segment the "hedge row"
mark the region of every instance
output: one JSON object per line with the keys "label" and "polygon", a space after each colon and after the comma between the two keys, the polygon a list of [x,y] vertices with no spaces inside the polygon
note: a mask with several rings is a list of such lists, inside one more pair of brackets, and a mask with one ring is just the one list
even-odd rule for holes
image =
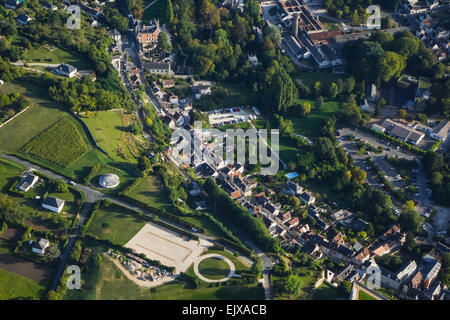
{"label": "hedge row", "polygon": [[219,237],[218,239],[219,241],[224,243],[228,246],[240,252],[241,253],[250,257],[252,253],[253,252],[249,249],[234,242],[227,239],[223,237]]}
{"label": "hedge row", "polygon": [[144,210],[148,211],[160,217],[166,218],[190,229],[195,228],[200,233],[204,233],[205,231],[204,229],[193,224],[189,222],[185,221],[181,219],[177,216],[165,210],[162,210],[158,208],[153,207],[147,204],[141,202],[135,199],[130,197],[123,193],[118,194],[123,200],[133,204]]}
{"label": "hedge row", "polygon": [[407,143],[389,135],[385,133],[380,132],[373,129],[368,129],[364,127],[360,128],[365,131],[376,135],[380,137],[388,140],[395,144],[399,145],[405,148],[406,149],[416,153],[420,155],[425,155],[426,151],[411,145]]}
{"label": "hedge row", "polygon": [[152,219],[151,221],[156,224],[163,226],[165,228],[176,232],[187,236],[194,240],[199,240],[199,237],[182,229],[175,227],[164,222],[156,219]]}

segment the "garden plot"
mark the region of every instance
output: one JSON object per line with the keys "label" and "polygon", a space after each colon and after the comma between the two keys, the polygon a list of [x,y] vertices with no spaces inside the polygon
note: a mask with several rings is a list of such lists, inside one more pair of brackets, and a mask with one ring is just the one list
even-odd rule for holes
{"label": "garden plot", "polygon": [[157,260],[168,266],[174,266],[176,269],[176,273],[183,272],[187,270],[189,266],[193,263],[210,244],[201,240],[187,240],[186,236],[177,233],[148,222],[125,246],[134,250],[138,253],[143,253],[150,259]]}

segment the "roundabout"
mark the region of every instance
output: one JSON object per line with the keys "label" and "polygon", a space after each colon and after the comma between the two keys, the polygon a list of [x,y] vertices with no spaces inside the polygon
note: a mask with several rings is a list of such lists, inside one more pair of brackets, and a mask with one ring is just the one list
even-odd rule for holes
{"label": "roundabout", "polygon": [[[232,278],[235,274],[235,266],[233,262],[229,259],[219,254],[206,254],[208,255],[200,256],[194,263],[194,271],[196,275],[202,280],[209,283],[216,282],[224,282]],[[224,266],[226,267],[227,264],[229,271],[225,271]],[[202,270],[203,274],[199,271]]]}

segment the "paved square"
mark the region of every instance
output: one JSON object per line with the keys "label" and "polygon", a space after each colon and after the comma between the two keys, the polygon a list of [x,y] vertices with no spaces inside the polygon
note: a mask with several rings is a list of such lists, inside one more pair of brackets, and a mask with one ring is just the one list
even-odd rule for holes
{"label": "paved square", "polygon": [[170,230],[164,228],[160,226],[149,222],[124,246],[134,250],[138,253],[143,253],[150,259],[157,260],[168,266],[174,266],[177,273],[186,271],[189,267],[201,254],[210,244],[201,240],[187,240],[187,237]]}

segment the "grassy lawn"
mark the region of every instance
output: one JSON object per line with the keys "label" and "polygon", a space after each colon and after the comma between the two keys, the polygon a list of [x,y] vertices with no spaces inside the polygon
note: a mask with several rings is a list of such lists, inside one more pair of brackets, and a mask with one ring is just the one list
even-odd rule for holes
{"label": "grassy lawn", "polygon": [[130,124],[130,122],[138,123],[138,120],[134,114],[130,114],[123,111],[99,111],[88,117],[83,115],[83,120],[87,125],[93,134],[96,141],[115,161],[126,161],[136,163],[136,157],[140,155],[145,149],[145,138],[134,135],[127,128]]}
{"label": "grassy lawn", "polygon": [[[146,224],[147,220],[143,217],[139,216],[136,212],[125,208],[115,204],[112,204],[108,207],[101,206],[99,210],[96,211],[95,216],[91,222],[86,232],[101,239],[106,239],[120,245],[124,245]],[[109,223],[109,228],[104,228],[104,223]]]}
{"label": "grassy lawn", "polygon": [[[101,265],[99,269],[89,268],[89,271],[82,274],[82,290],[68,290],[65,299],[70,300],[213,300],[234,299],[238,300],[253,299],[264,299],[264,293],[262,288],[252,285],[214,287],[210,287],[201,283],[197,289],[193,289],[185,282],[176,280],[168,284],[151,289],[143,287],[137,285],[126,277],[108,258],[104,257]],[[89,241],[83,240],[83,246],[89,246],[95,252],[103,252],[108,249],[94,241]]]}
{"label": "grassy lawn", "polygon": [[6,193],[9,188],[15,181],[23,172],[25,168],[12,162],[2,158],[0,158],[0,192]]}
{"label": "grassy lawn", "polygon": [[347,300],[348,297],[340,292],[342,291],[337,288],[333,287],[326,283],[324,283],[316,289],[313,294],[313,300]]}
{"label": "grassy lawn", "polygon": [[18,299],[22,299],[43,298],[46,293],[45,287],[39,285],[39,284],[32,280],[22,276],[5,270],[0,268],[0,300]]}
{"label": "grassy lawn", "polygon": [[64,167],[68,166],[88,151],[88,146],[82,135],[69,117],[65,117],[39,135],[24,146],[21,151],[25,153],[38,158],[41,160],[52,163],[59,166]]}
{"label": "grassy lawn", "polygon": [[90,68],[88,63],[78,56],[70,52],[57,48],[55,50],[51,51],[43,47],[42,47],[29,51],[24,58],[25,62],[32,63],[40,63],[57,64],[64,63],[69,64],[81,70]]}
{"label": "grassy lawn", "polygon": [[[164,24],[165,20],[165,9],[166,11],[165,4],[166,0],[157,0],[156,3],[155,3],[144,11],[142,19],[145,22],[147,22],[154,19],[159,19],[161,25]],[[148,5],[154,1],[155,0],[144,0],[143,3],[143,8],[144,8]]]}
{"label": "grassy lawn", "polygon": [[172,206],[171,202],[169,201],[168,194],[162,182],[160,177],[155,175],[149,175],[141,181],[141,182],[127,195],[139,201],[161,209],[164,208],[167,210]]}
{"label": "grassy lawn", "polygon": [[358,300],[378,300],[376,299],[367,293],[363,291],[359,290],[358,293]]}
{"label": "grassy lawn", "polygon": [[320,81],[323,89],[327,90],[332,82],[336,82],[339,78],[344,79],[348,77],[344,75],[335,75],[330,71],[312,71],[310,72],[299,72],[295,75],[295,79],[302,82],[305,85],[312,88],[316,81]]}
{"label": "grassy lawn", "polygon": [[213,258],[209,258],[202,260],[199,264],[199,272],[206,278],[215,280],[216,279],[222,279],[228,275],[230,271],[228,264],[224,261],[218,258],[212,257]]}
{"label": "grassy lawn", "polygon": [[295,133],[301,134],[311,138],[320,137],[320,128],[324,119],[332,117],[334,113],[338,111],[339,107],[338,102],[334,101],[324,101],[323,105],[322,110],[317,110],[314,106],[314,101],[308,100],[301,100],[298,102],[309,102],[312,107],[311,113],[304,118],[300,117],[294,117],[290,118],[293,122],[293,128]]}

